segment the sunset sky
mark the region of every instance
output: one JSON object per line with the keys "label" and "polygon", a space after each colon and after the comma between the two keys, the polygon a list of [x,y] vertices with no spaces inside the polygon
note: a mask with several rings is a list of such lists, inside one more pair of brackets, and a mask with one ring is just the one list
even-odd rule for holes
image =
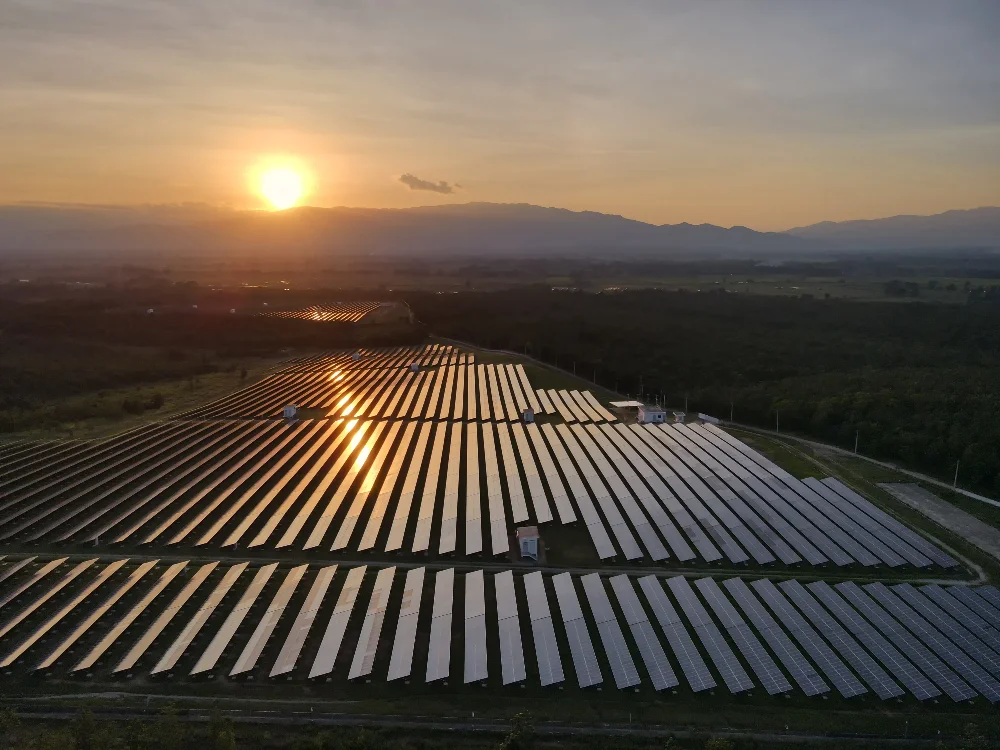
{"label": "sunset sky", "polygon": [[31,201],[102,203],[208,203],[250,208],[263,205],[252,184],[262,168],[287,165],[304,175],[309,205],[395,207],[470,201],[519,202],[616,213],[654,223],[703,222],[777,230],[814,222],[1000,205],[1000,3],[966,1],[760,2],[380,0],[371,2],[327,0],[2,0],[0,18],[0,203]]}

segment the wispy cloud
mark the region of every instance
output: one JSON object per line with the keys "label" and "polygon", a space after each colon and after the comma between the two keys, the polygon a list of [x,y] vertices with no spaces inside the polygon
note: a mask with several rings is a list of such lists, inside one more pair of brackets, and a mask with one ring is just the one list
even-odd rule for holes
{"label": "wispy cloud", "polygon": [[453,185],[443,180],[436,183],[419,178],[414,175],[407,173],[398,178],[400,182],[407,186],[412,190],[435,192],[445,194],[452,194],[459,185]]}

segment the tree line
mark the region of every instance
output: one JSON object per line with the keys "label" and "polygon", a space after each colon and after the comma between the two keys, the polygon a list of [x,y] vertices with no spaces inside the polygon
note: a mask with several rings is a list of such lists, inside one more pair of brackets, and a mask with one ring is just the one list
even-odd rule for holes
{"label": "tree line", "polygon": [[959,460],[961,486],[1000,494],[1000,308],[992,305],[937,305],[639,290],[597,294],[555,291],[542,287],[523,287],[497,292],[465,292],[447,295],[412,294],[408,301],[417,316],[432,332],[485,346],[523,352],[583,376],[618,392],[703,412],[749,424],[791,431],[853,448],[856,437],[862,453],[950,479]]}

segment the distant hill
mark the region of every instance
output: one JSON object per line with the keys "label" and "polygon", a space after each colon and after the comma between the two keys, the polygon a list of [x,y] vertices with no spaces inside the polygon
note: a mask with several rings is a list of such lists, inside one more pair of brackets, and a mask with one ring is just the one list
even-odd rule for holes
{"label": "distant hill", "polygon": [[45,205],[0,206],[0,253],[97,253],[126,256],[132,254],[225,256],[248,252],[324,255],[437,255],[528,257],[543,255],[616,257],[614,253],[653,257],[717,254],[763,257],[829,253],[843,250],[938,249],[1000,246],[1000,208],[984,208],[925,216],[903,216],[874,220],[821,223],[780,233],[756,231],[742,226],[726,228],[709,224],[650,224],[615,215],[520,204],[469,203],[404,209],[331,208],[302,207],[279,212],[244,211],[194,204],[167,206],[111,206]]}
{"label": "distant hill", "polygon": [[961,248],[1000,248],[1000,207],[983,207],[969,210],[954,210],[930,216],[902,215],[881,219],[838,222],[824,222],[788,230],[786,234],[810,240],[821,241],[829,246],[844,249],[938,249]]}
{"label": "distant hill", "polygon": [[425,254],[530,256],[544,253],[573,255],[602,254],[617,251],[656,255],[686,251],[710,251],[767,254],[797,251],[810,244],[787,234],[759,232],[743,227],[725,228],[707,224],[654,225],[613,215],[520,204],[469,203],[404,209],[326,208],[303,207],[279,212],[215,210],[203,206],[116,208],[102,211],[99,207],[0,207],[0,250],[40,252],[86,251],[116,253],[151,251],[161,253],[265,251],[272,250],[388,255]]}

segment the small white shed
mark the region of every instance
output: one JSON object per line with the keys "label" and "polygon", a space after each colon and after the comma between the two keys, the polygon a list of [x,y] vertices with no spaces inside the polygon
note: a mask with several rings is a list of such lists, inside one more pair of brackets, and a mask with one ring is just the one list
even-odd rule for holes
{"label": "small white shed", "polygon": [[525,424],[529,424],[535,422],[535,414],[533,409],[527,406],[522,412],[522,420]]}
{"label": "small white shed", "polygon": [[647,405],[643,405],[638,408],[638,414],[637,421],[641,424],[660,424],[665,422],[666,412],[658,406]]}
{"label": "small white shed", "polygon": [[537,561],[539,552],[539,541],[540,537],[536,526],[526,526],[517,528],[516,534],[519,546],[520,554],[522,558],[529,558]]}
{"label": "small white shed", "polygon": [[287,420],[294,420],[297,415],[297,406],[292,404],[288,404],[283,409],[283,417]]}

